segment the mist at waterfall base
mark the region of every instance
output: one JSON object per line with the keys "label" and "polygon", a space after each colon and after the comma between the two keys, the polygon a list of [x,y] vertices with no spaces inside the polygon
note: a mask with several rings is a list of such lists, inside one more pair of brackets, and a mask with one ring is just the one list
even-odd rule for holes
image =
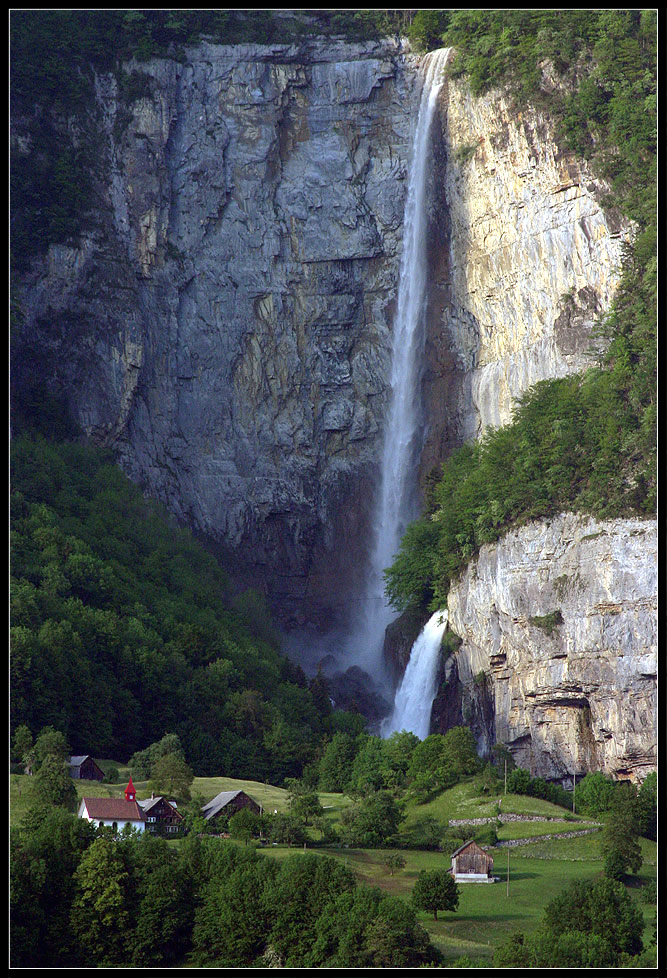
{"label": "mist at waterfall base", "polygon": [[[388,736],[398,722],[418,725],[422,737],[427,735],[433,697],[439,647],[424,654],[423,646],[431,641],[440,624],[431,619],[413,647],[406,673],[394,699],[394,680],[383,653],[387,628],[397,615],[385,597],[384,572],[394,560],[407,525],[419,515],[417,475],[424,434],[424,421],[421,392],[425,342],[424,324],[426,308],[428,201],[427,197],[432,123],[436,113],[438,96],[444,80],[444,69],[450,49],[438,50],[423,58],[423,84],[413,141],[403,225],[404,231],[397,299],[397,310],[392,331],[390,398],[385,426],[377,497],[372,524],[365,592],[354,621],[338,632],[324,636],[302,632],[286,637],[287,654],[298,661],[308,674],[320,669],[330,683],[333,703],[342,708],[356,707],[382,735]],[[428,662],[433,676],[421,675]],[[417,656],[422,664],[417,672],[412,660]]]}

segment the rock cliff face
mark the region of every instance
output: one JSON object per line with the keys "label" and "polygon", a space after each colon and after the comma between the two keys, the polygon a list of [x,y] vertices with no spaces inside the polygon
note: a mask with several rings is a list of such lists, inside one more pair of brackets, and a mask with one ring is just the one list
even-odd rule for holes
{"label": "rock cliff face", "polygon": [[[73,414],[89,437],[114,448],[129,475],[229,557],[236,579],[266,590],[285,625],[308,621],[322,628],[341,618],[358,592],[388,391],[389,349],[402,240],[406,174],[419,87],[418,60],[392,41],[358,44],[309,42],[295,46],[196,46],[183,63],[164,59],[128,66],[123,84],[113,74],[97,77],[95,97],[83,122],[96,141],[94,225],[76,247],[52,246],[16,287],[25,318],[23,335],[50,384],[65,392]],[[458,443],[508,419],[513,398],[539,379],[581,368],[594,317],[610,304],[625,227],[597,204],[598,187],[581,163],[562,153],[545,118],[530,112],[517,116],[498,94],[474,101],[459,81],[444,86],[433,148],[429,250],[430,281],[424,390],[427,431],[422,460],[422,477]]]}
{"label": "rock cliff face", "polygon": [[355,588],[354,569],[363,565],[361,550],[387,392],[390,327],[400,253],[405,180],[417,76],[395,43],[363,44],[309,43],[302,46],[197,46],[184,64],[164,59],[126,67],[129,83],[120,86],[115,75],[99,77],[89,122],[98,135],[96,228],[75,248],[55,246],[22,284],[21,297],[31,344],[42,346],[54,386],[65,389],[73,414],[91,439],[114,447],[128,475],[233,558],[234,576],[268,591],[285,620],[328,621]]}
{"label": "rock cliff face", "polygon": [[433,198],[434,224],[444,230],[432,235],[432,287],[429,312],[428,366],[426,392],[431,429],[424,456],[423,469],[446,455],[449,444],[477,437],[486,427],[506,424],[518,395],[539,380],[560,376],[592,366],[593,325],[609,306],[618,281],[623,242],[631,236],[631,227],[620,215],[599,205],[606,187],[590,175],[587,165],[558,144],[551,120],[528,106],[518,113],[498,91],[473,99],[465,82],[452,79],[443,91],[439,138],[446,163],[439,172]]}
{"label": "rock cliff face", "polygon": [[[65,393],[72,412],[89,438],[114,448],[128,474],[231,559],[235,579],[266,590],[285,625],[308,622],[322,629],[342,618],[359,589],[388,391],[390,335],[397,289],[407,168],[419,88],[418,59],[388,41],[362,44],[308,42],[297,46],[196,46],[184,62],[165,60],[127,66],[124,84],[114,75],[100,76],[85,118],[60,120],[75,137],[79,125],[96,140],[94,221],[76,247],[53,246],[15,286],[24,317],[17,368],[40,371],[49,385]],[[627,225],[598,205],[601,188],[582,163],[559,148],[548,119],[530,109],[517,114],[498,93],[473,100],[463,82],[453,80],[442,89],[431,164],[428,301],[424,393],[427,424],[421,470],[422,478],[459,443],[509,419],[514,399],[533,382],[587,367],[592,325],[612,299]],[[597,524],[569,516],[518,531],[482,553],[450,595],[450,622],[464,641],[443,675],[454,695],[436,702],[433,716],[444,725],[471,719],[484,748],[496,740],[510,744],[519,763],[551,778],[592,767],[636,777],[654,764],[655,626],[655,529],[643,523]],[[414,623],[393,630],[403,665]],[[13,120],[19,146],[30,145],[30,120]]]}
{"label": "rock cliff face", "polygon": [[598,521],[568,513],[548,522],[531,524],[508,534],[498,544],[485,546],[447,596],[451,628],[464,640],[454,656],[462,689],[463,717],[475,723],[478,740],[484,749],[499,741],[510,747],[517,764],[545,778],[565,778],[596,769],[620,777],[640,779],[656,766],[657,540],[656,522],[632,520]]}

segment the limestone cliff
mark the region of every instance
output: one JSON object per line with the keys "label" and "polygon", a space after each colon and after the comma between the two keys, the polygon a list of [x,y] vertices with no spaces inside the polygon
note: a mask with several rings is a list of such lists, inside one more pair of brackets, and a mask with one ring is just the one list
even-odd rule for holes
{"label": "limestone cliff", "polygon": [[595,363],[593,326],[609,307],[618,281],[623,243],[631,237],[631,226],[616,211],[602,209],[600,201],[608,188],[591,174],[587,165],[558,143],[552,119],[527,105],[518,112],[499,91],[473,98],[465,81],[452,79],[443,90],[439,133],[444,161],[433,197],[434,212],[431,256],[432,284],[429,312],[426,392],[431,429],[423,461],[424,470],[447,454],[447,431],[450,444],[477,437],[487,427],[508,423],[517,396],[538,381],[585,369]]}
{"label": "limestone cliff", "polygon": [[113,74],[98,77],[87,121],[97,141],[95,226],[76,247],[52,246],[45,261],[37,260],[18,288],[30,350],[41,347],[43,369],[54,387],[65,390],[72,413],[90,439],[114,447],[126,472],[186,523],[219,545],[233,561],[234,578],[267,590],[284,620],[328,621],[355,590],[355,569],[362,566],[364,531],[387,391],[389,337],[402,235],[404,186],[417,75],[395,42],[357,44],[307,42],[301,45],[196,46],[183,64],[169,59],[127,65],[123,83]]}
{"label": "limestone cliff", "polygon": [[459,681],[462,685],[463,718],[474,722],[482,749],[500,741],[510,747],[517,763],[538,776],[563,779],[595,769],[614,776],[640,779],[656,766],[657,534],[655,521],[621,520],[599,522],[583,516],[564,514],[550,521],[531,524],[511,532],[495,545],[486,545],[449,592],[448,605],[451,628],[464,640],[455,655]]}

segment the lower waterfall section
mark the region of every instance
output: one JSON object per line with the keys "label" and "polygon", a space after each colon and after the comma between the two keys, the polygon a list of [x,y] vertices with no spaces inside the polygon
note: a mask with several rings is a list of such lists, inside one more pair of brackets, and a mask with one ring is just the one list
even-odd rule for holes
{"label": "lower waterfall section", "polygon": [[396,693],[392,715],[383,722],[381,729],[382,736],[387,737],[393,733],[404,730],[413,733],[422,740],[428,736],[430,728],[431,709],[436,692],[441,645],[448,619],[447,611],[436,611],[423,628],[412,648],[409,661],[405,673]]}

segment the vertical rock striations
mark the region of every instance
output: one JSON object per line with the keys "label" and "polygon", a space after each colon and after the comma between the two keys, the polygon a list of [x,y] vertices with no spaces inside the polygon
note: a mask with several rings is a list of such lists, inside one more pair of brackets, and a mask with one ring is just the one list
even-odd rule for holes
{"label": "vertical rock striations", "polygon": [[98,145],[96,226],[76,248],[51,246],[46,263],[35,262],[20,291],[31,343],[42,347],[53,384],[65,389],[73,413],[89,438],[114,447],[127,473],[179,517],[233,555],[235,576],[268,590],[287,623],[298,615],[321,623],[330,620],[355,590],[354,567],[360,566],[368,500],[379,451],[378,437],[386,401],[390,330],[401,244],[405,178],[417,79],[396,43],[308,43],[301,46],[196,46],[183,64],[168,59],[126,66],[125,77],[99,76],[88,120]]}
{"label": "vertical rock striations", "polygon": [[603,210],[599,202],[606,188],[589,173],[587,165],[559,146],[550,119],[528,106],[518,113],[498,91],[474,99],[463,80],[451,80],[443,91],[441,122],[443,161],[434,203],[434,222],[448,230],[433,236],[431,265],[433,284],[430,304],[427,391],[431,428],[423,465],[425,470],[447,454],[450,445],[479,436],[486,427],[506,424],[517,397],[537,381],[584,369],[596,362],[590,356],[595,321],[609,308],[618,281],[623,244],[632,230],[614,211]]}

